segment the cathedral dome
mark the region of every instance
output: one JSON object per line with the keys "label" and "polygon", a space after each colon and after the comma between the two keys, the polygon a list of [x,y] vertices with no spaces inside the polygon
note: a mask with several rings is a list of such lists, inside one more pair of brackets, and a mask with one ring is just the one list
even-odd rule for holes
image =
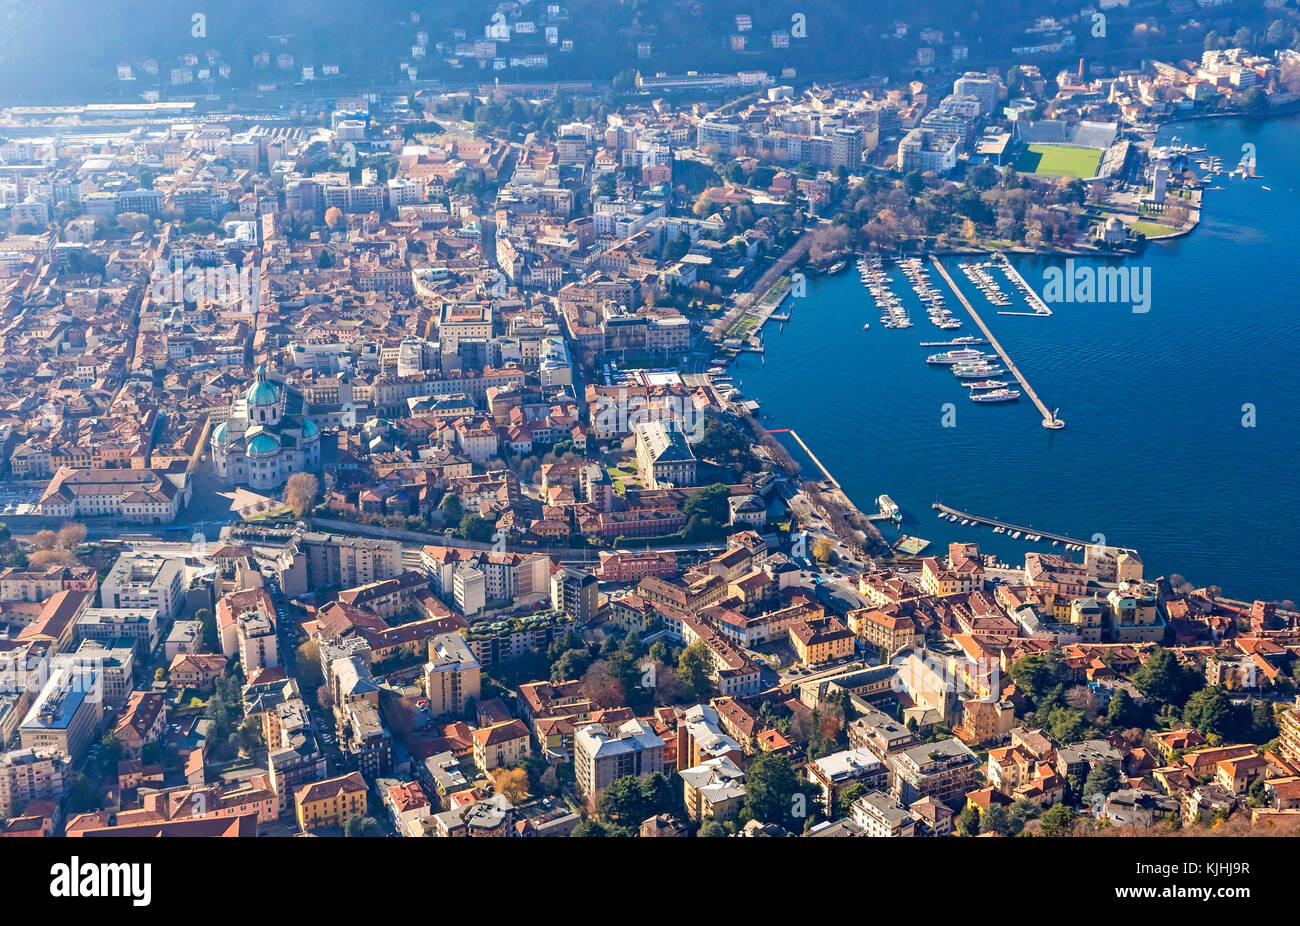
{"label": "cathedral dome", "polygon": [[267,433],[258,433],[247,443],[247,452],[250,457],[275,455],[280,449],[279,442],[271,435]]}
{"label": "cathedral dome", "polygon": [[265,367],[259,366],[255,375],[255,381],[248,391],[246,396],[248,407],[253,408],[264,407],[277,405],[279,401],[279,391],[274,383],[267,379]]}

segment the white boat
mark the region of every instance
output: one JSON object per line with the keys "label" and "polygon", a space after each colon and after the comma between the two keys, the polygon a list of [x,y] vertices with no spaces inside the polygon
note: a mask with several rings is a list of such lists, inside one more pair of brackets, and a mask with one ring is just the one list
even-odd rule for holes
{"label": "white boat", "polygon": [[869,323],[865,323],[863,327],[864,331],[868,330],[870,326]]}

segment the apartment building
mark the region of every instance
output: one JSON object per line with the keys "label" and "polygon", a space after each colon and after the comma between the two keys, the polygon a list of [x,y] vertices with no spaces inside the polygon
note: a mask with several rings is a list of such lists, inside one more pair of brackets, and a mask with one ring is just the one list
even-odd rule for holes
{"label": "apartment building", "polygon": [[962,795],[974,787],[975,775],[979,763],[974,753],[958,739],[951,738],[937,742],[917,745],[900,751],[891,757],[894,775],[893,796],[906,806],[925,797],[932,797],[939,802],[946,802]]}
{"label": "apartment building", "polygon": [[98,688],[99,676],[97,670],[68,665],[55,668],[19,729],[21,747],[29,749],[51,751],[67,757],[75,764],[81,761],[94,736],[103,713],[102,698]]}
{"label": "apartment building", "polygon": [[403,571],[400,542],[322,533],[309,532],[302,535],[297,542],[298,549],[305,553],[307,570],[306,588],[353,588],[397,576]]}
{"label": "apartment building", "polygon": [[576,622],[585,624],[594,620],[598,610],[598,581],[595,576],[583,569],[572,567],[565,567],[553,575],[551,579],[552,606],[555,610],[571,616]]}
{"label": "apartment building", "polygon": [[869,837],[915,837],[915,820],[894,797],[883,791],[876,790],[854,801],[850,818]]}
{"label": "apartment building", "polygon": [[744,773],[738,765],[727,756],[707,760],[698,765],[679,772],[683,785],[683,799],[688,816],[695,821],[713,819],[722,822],[738,816],[745,800]]}
{"label": "apartment building", "polygon": [[459,633],[444,633],[430,638],[428,645],[429,658],[424,667],[424,689],[428,704],[428,712],[431,717],[462,714],[470,700],[477,701],[480,696],[481,666]]}
{"label": "apartment building", "polygon": [[185,588],[185,562],[183,558],[144,553],[123,553],[113,565],[100,587],[100,598],[103,608],[156,611],[160,627],[169,627],[171,623],[182,611]]}
{"label": "apartment building", "polygon": [[615,779],[629,774],[642,778],[663,770],[664,742],[648,725],[634,718],[608,732],[601,724],[591,724],[578,730],[574,738],[574,768],[578,790],[590,807],[594,807],[604,789]]}
{"label": "apartment building", "polygon": [[919,623],[915,618],[891,609],[864,608],[849,611],[846,617],[849,628],[862,641],[875,648],[888,657],[907,647],[920,644],[924,639]]}
{"label": "apartment building", "polygon": [[0,820],[18,816],[29,803],[35,800],[61,800],[70,781],[71,763],[65,754],[45,749],[22,748],[0,754]]}
{"label": "apartment building", "polygon": [[514,766],[521,759],[531,754],[530,744],[530,733],[527,726],[518,719],[511,719],[473,732],[473,754],[476,767],[484,774],[496,768]]}
{"label": "apartment building", "polygon": [[78,640],[91,640],[106,642],[123,638],[131,640],[142,655],[152,653],[159,641],[158,612],[151,608],[93,608],[87,608],[76,623],[75,632]]}
{"label": "apartment building", "polygon": [[352,772],[339,777],[311,783],[295,791],[296,817],[303,833],[331,825],[342,828],[349,817],[365,817],[367,805],[367,784],[359,772]]}

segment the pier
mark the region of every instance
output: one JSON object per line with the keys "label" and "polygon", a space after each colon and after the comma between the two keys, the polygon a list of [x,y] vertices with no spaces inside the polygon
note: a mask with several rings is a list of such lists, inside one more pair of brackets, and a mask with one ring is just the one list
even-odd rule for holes
{"label": "pier", "polygon": [[961,519],[966,519],[978,524],[1004,528],[1008,533],[1016,531],[1038,535],[1046,539],[1058,541],[1065,544],[1090,545],[1090,541],[1081,540],[1064,535],[977,515],[962,511],[937,502],[932,504],[932,508],[944,514],[955,516]]}
{"label": "pier", "polygon": [[1041,414],[1043,428],[1058,430],[1064,427],[1064,422],[1051,411],[1032,388],[1024,375],[1011,359],[971,304],[957,286],[940,261],[931,256],[931,262],[981,330],[989,343],[1001,358],[1007,370],[1015,376],[1026,394],[1033,402]]}
{"label": "pier", "polygon": [[842,491],[842,488],[826,467],[793,429],[786,428],[770,430],[770,434],[788,433],[796,442],[823,475],[826,481],[836,489]]}

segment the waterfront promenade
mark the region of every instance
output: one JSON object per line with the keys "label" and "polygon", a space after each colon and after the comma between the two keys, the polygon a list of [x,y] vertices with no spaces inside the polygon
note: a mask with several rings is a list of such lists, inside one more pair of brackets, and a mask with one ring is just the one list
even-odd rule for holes
{"label": "waterfront promenade", "polygon": [[931,262],[981,330],[988,341],[1003,361],[1007,370],[1013,374],[1023,388],[1024,392],[1033,402],[1041,414],[1043,427],[1054,430],[1064,427],[1064,422],[1055,416],[1033,389],[1024,375],[995,337],[944,267],[941,261],[931,256]]}

